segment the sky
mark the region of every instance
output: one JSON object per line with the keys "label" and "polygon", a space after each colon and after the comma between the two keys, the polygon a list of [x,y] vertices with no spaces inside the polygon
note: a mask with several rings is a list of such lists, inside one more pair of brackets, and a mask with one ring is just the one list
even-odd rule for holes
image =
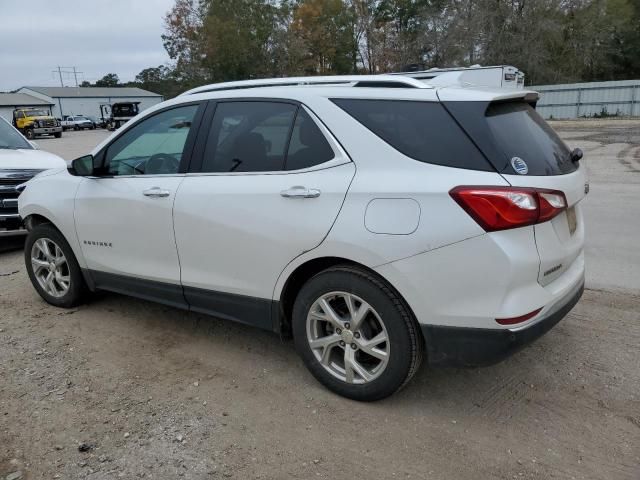
{"label": "sky", "polygon": [[[109,73],[117,73],[121,81],[133,80],[136,74],[145,68],[160,65],[170,61],[161,41],[165,14],[174,5],[174,0],[0,0],[0,91],[10,91],[25,86],[61,86],[56,67],[74,67],[83,74],[78,74],[78,84],[83,80],[94,81]],[[63,74],[64,86],[75,86],[74,74]]]}

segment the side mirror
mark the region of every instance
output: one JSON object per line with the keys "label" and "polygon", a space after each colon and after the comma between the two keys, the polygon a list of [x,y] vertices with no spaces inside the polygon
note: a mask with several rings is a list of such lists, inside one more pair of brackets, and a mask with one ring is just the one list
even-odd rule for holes
{"label": "side mirror", "polygon": [[40,149],[38,144],[37,143],[33,141],[29,141],[30,145],[36,150],[39,150]]}
{"label": "side mirror", "polygon": [[72,161],[71,165],[68,169],[69,173],[75,176],[92,176],[94,173],[94,159],[92,155],[85,155],[87,156],[80,157]]}
{"label": "side mirror", "polygon": [[580,148],[576,148],[572,150],[571,155],[571,160],[574,164],[575,163],[579,162],[583,157],[583,152]]}

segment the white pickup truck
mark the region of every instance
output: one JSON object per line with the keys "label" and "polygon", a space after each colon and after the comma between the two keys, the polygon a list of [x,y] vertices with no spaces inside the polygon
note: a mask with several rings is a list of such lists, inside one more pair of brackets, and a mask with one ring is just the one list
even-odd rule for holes
{"label": "white pickup truck", "polygon": [[61,120],[61,124],[64,131],[71,129],[77,130],[86,129],[95,129],[96,127],[93,121],[84,116],[80,115],[75,115],[73,116],[66,116]]}

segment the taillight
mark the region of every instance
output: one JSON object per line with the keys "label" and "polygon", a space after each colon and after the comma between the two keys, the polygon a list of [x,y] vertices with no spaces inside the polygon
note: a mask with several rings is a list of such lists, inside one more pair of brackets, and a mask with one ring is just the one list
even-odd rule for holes
{"label": "taillight", "polygon": [[548,221],[563,211],[568,206],[563,192],[552,190],[516,187],[472,186],[460,186],[449,191],[452,197],[485,231],[489,232],[521,227]]}
{"label": "taillight", "polygon": [[556,191],[540,190],[538,194],[540,213],[538,223],[541,223],[549,220],[556,216],[566,208],[567,204],[565,196],[562,192]]}

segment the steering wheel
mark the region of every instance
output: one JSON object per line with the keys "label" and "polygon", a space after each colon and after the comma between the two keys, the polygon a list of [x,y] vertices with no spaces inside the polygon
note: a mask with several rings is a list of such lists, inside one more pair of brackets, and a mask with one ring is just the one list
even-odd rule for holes
{"label": "steering wheel", "polygon": [[168,174],[177,173],[179,168],[179,161],[174,157],[168,154],[163,153],[159,153],[151,156],[147,161],[145,167],[145,174]]}

